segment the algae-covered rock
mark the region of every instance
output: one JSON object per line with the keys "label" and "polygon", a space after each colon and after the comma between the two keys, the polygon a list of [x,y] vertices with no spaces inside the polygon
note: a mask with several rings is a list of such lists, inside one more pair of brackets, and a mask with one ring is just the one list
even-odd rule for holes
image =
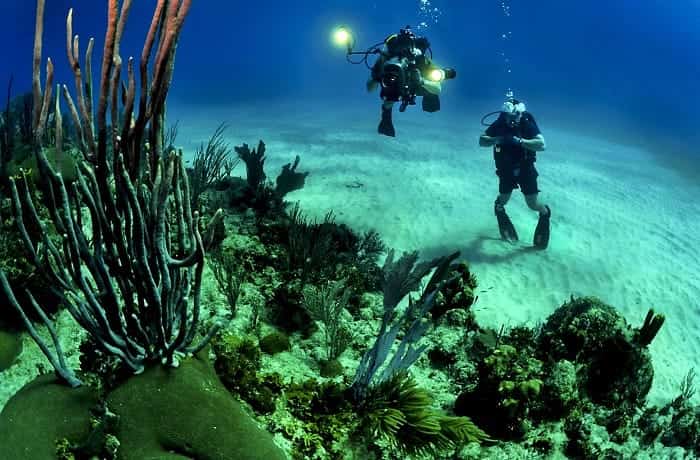
{"label": "algae-covered rock", "polygon": [[220,382],[209,363],[203,360],[192,359],[183,361],[179,368],[152,368],[137,376],[131,378],[112,392],[107,399],[108,407],[121,418],[116,435],[120,442],[119,458],[123,460],[164,459],[231,460],[266,460],[285,459],[285,455],[274,443],[270,434],[258,426]]}
{"label": "algae-covered rock", "polygon": [[[544,375],[542,362],[532,356],[530,346],[519,349],[505,343],[499,345],[478,364],[479,374],[477,386],[460,394],[455,402],[454,412],[458,415],[470,416],[474,422],[492,436],[502,439],[518,439],[523,437],[532,426],[532,412],[541,412],[542,399],[540,396],[543,386]],[[507,337],[503,340],[509,340],[513,337]]]}
{"label": "algae-covered rock", "polygon": [[256,412],[262,414],[267,414],[275,411],[275,400],[281,389],[280,380],[278,374],[263,375],[259,373],[261,366],[261,351],[253,340],[249,338],[241,338],[229,333],[215,338],[212,342],[212,347],[216,355],[216,359],[214,363],[214,368],[220,380],[227,389],[238,396],[251,405]]}
{"label": "algae-covered rock", "polygon": [[[25,307],[25,314],[34,321],[39,321],[40,317],[32,307],[26,291],[30,292],[36,301],[47,314],[53,314],[58,310],[60,303],[60,298],[53,292],[51,282],[47,277],[41,275],[34,265],[32,256],[25,244],[13,213],[13,208],[9,199],[0,199],[0,268],[5,274],[19,304]],[[11,304],[4,290],[0,288],[0,327],[24,328],[24,324],[20,315]],[[29,218],[25,218],[24,222],[28,235],[35,241],[40,241],[42,229]],[[59,247],[61,242],[52,225],[48,224],[46,228],[50,237]],[[39,207],[37,211],[40,219],[46,223],[48,216],[46,207]],[[17,180],[18,187],[21,191],[24,187],[21,180]],[[40,259],[46,259],[43,255],[44,251],[40,251]]]}
{"label": "algae-covered rock", "polygon": [[72,444],[80,444],[91,432],[90,422],[91,418],[90,409],[97,404],[98,398],[92,389],[86,386],[74,389],[57,382],[53,375],[41,375],[25,386],[10,399],[0,415],[0,459],[33,460],[56,460],[56,441],[67,440]]}
{"label": "algae-covered rock", "polygon": [[571,361],[564,360],[553,363],[546,375],[545,384],[543,395],[546,406],[552,417],[557,417],[565,415],[579,402],[579,391],[576,371],[576,367]]}
{"label": "algae-covered rock", "polygon": [[10,367],[15,361],[22,351],[22,346],[21,335],[18,333],[14,333],[0,330],[0,372]]}
{"label": "algae-covered rock", "polygon": [[327,378],[332,378],[344,374],[344,368],[342,364],[336,359],[326,360],[324,359],[319,362],[321,376]]}
{"label": "algae-covered rock", "polygon": [[593,402],[611,407],[624,406],[630,409],[642,405],[652,383],[653,371],[650,354],[647,348],[635,339],[637,330],[630,327],[622,315],[611,306],[593,297],[574,298],[562,305],[549,317],[543,326],[539,339],[538,352],[544,359],[553,361],[568,360],[580,367],[581,385],[586,394]]}
{"label": "algae-covered rock", "polygon": [[272,355],[285,351],[289,351],[291,348],[291,344],[288,335],[281,332],[274,332],[267,335],[260,340],[260,347],[261,351],[267,354]]}
{"label": "algae-covered rock", "polygon": [[469,330],[476,330],[476,324],[473,311],[471,311],[471,307],[476,299],[476,295],[477,281],[475,275],[471,273],[469,265],[465,262],[460,262],[450,267],[450,275],[445,283],[441,286],[431,311],[432,320],[437,320],[450,310],[458,309],[469,313],[469,322],[465,327]]}

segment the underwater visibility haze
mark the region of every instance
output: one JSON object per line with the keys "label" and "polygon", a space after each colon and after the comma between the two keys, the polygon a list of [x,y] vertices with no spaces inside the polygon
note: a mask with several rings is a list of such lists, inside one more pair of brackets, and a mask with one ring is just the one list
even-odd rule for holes
{"label": "underwater visibility haze", "polygon": [[697,458],[700,453],[700,424],[695,371],[700,363],[700,92],[700,4],[695,0],[631,2],[389,0],[385,1],[40,0],[3,2],[0,119],[0,459],[350,459]]}

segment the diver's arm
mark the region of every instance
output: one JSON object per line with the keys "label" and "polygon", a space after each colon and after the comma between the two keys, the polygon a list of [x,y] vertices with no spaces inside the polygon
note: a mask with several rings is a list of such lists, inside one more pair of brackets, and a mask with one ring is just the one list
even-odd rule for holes
{"label": "diver's arm", "polygon": [[374,63],[371,68],[371,73],[370,78],[378,82],[380,81],[384,65],[387,59],[387,56],[382,50]]}
{"label": "diver's arm", "polygon": [[434,81],[424,76],[429,74],[429,71],[433,69],[432,62],[428,57],[423,54],[424,60],[419,66],[419,73],[420,83],[421,87],[431,94],[436,95],[440,95],[442,86],[440,81]]}
{"label": "diver's arm", "polygon": [[434,95],[439,95],[441,92],[441,84],[440,82],[436,82],[425,79],[423,79],[422,83],[422,87],[429,93],[433,94]]}
{"label": "diver's arm", "polygon": [[482,134],[479,139],[479,146],[484,147],[489,147],[494,145],[500,142],[501,138],[502,137],[496,136],[489,136],[485,134]]}
{"label": "diver's arm", "polygon": [[370,77],[366,83],[366,88],[368,92],[374,91],[378,86],[380,82],[383,66],[386,60],[386,56],[384,52],[380,50],[379,56],[373,65],[371,69]]}
{"label": "diver's arm", "polygon": [[546,145],[545,140],[542,134],[538,134],[538,135],[531,139],[522,139],[522,146],[527,149],[533,151],[543,151],[546,149]]}

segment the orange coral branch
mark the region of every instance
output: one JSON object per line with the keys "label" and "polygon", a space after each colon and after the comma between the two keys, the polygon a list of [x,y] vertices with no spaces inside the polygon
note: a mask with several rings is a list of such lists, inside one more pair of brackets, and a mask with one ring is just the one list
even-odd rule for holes
{"label": "orange coral branch", "polygon": [[110,78],[112,71],[114,52],[114,48],[118,18],[118,0],[109,0],[108,11],[108,24],[105,36],[105,41],[102,64],[99,96],[97,110],[98,147],[97,152],[97,161],[99,167],[106,167],[106,116],[110,82]]}
{"label": "orange coral branch", "polygon": [[131,6],[132,0],[124,0],[121,11],[116,31],[115,42],[115,48],[114,52],[115,56],[119,55],[120,44],[124,29],[125,25]]}
{"label": "orange coral branch", "polygon": [[139,123],[143,123],[146,119],[146,115],[148,92],[148,64],[155,39],[156,34],[166,0],[158,0],[147,35],[141,55],[140,66],[140,80],[141,86],[139,106]]}
{"label": "orange coral branch", "polygon": [[155,63],[151,99],[151,107],[160,107],[164,101],[165,96],[169,88],[170,84],[169,80],[172,73],[173,58],[172,54],[175,47],[185,18],[188,13],[191,6],[191,0],[183,0],[180,6],[176,11],[172,5],[179,2],[173,2],[168,11],[168,17],[165,18],[165,26],[166,30],[164,40],[159,48]]}

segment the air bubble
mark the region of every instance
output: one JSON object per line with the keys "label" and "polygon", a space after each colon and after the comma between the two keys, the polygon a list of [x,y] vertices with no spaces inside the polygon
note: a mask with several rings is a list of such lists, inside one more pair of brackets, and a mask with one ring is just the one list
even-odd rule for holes
{"label": "air bubble", "polygon": [[416,29],[426,29],[432,24],[437,24],[441,15],[442,15],[442,11],[438,7],[434,6],[431,0],[418,0],[418,15],[421,20],[420,21]]}

